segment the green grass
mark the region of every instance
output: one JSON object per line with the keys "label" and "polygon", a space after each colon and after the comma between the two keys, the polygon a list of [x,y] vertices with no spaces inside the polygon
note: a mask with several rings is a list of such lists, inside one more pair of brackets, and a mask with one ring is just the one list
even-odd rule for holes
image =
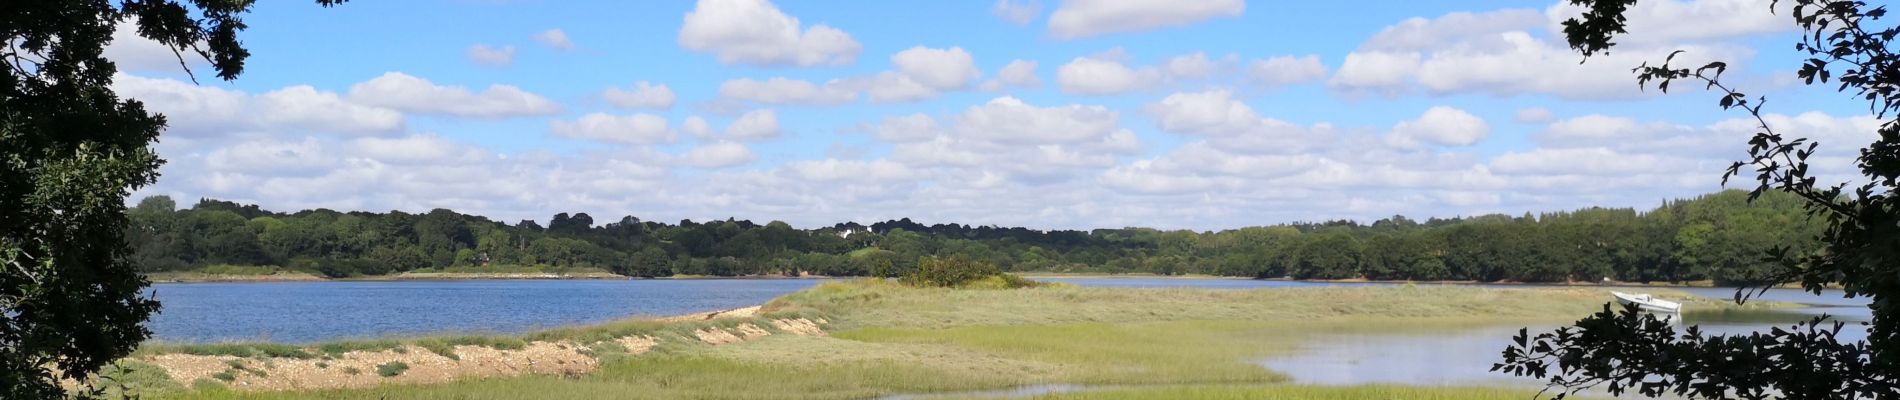
{"label": "green grass", "polygon": [[[1529,398],[1530,392],[1494,389],[1375,386],[1333,388],[1285,385],[1286,377],[1250,362],[1286,352],[1315,337],[1343,333],[1465,329],[1472,326],[1566,322],[1600,309],[1609,296],[1600,288],[1545,288],[1505,289],[1439,286],[1232,290],[1089,288],[1062,285],[1018,290],[918,289],[879,279],[826,284],[784,296],[765,305],[759,318],[663,323],[650,320],[630,320],[538,332],[517,337],[469,336],[324,344],[316,349],[371,347],[409,343],[440,354],[456,345],[510,346],[527,341],[567,341],[590,345],[602,362],[600,370],[578,378],[546,376],[470,379],[438,385],[394,385],[368,389],[246,394],[217,388],[181,393],[178,397],[198,399],[369,399],[654,398],[752,398],[847,399],[906,393],[952,393],[1046,383],[1150,386],[1054,396],[1050,398]],[[766,326],[761,320],[787,317],[826,318],[830,338],[779,334],[736,345],[710,346],[691,340],[692,330],[749,323]],[[628,335],[661,338],[660,346],[634,357],[607,340]]]}
{"label": "green grass", "polygon": [[509,265],[492,264],[485,266],[456,266],[421,269],[408,272],[412,274],[440,273],[451,274],[606,274],[611,273],[603,268],[591,267],[559,267],[547,265]]}
{"label": "green grass", "polygon": [[400,361],[394,361],[378,365],[376,367],[378,375],[384,377],[394,377],[401,374],[410,368],[408,364]]}

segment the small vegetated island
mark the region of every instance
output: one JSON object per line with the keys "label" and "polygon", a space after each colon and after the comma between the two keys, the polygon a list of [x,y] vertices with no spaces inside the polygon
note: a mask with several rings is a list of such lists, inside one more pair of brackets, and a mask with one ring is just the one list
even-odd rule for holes
{"label": "small vegetated island", "polygon": [[[115,390],[159,399],[512,399],[535,398],[751,398],[850,399],[900,395],[930,395],[939,398],[980,397],[993,390],[1058,385],[1074,392],[1045,394],[1054,398],[1524,399],[1536,393],[1534,388],[1371,386],[1319,386],[1291,383],[1289,375],[1257,364],[1262,359],[1293,353],[1308,340],[1343,334],[1449,331],[1473,327],[1564,323],[1603,308],[1606,289],[1583,287],[1512,288],[1426,285],[1249,290],[1101,288],[1041,282],[1009,274],[991,262],[959,256],[924,257],[899,277],[843,280],[786,295],[758,307],[661,319],[638,319],[507,336],[447,336],[308,344],[238,343],[146,346],[107,370],[106,381],[120,384]],[[1716,300],[1688,298],[1709,309],[1739,307]]]}
{"label": "small vegetated island", "polygon": [[137,264],[156,279],[242,279],[246,277],[367,278],[411,275],[451,278],[453,273],[498,277],[567,276],[902,276],[919,267],[919,259],[941,255],[980,261],[1010,272],[1189,274],[1265,278],[1512,282],[1658,282],[1739,285],[1759,282],[1776,267],[1760,255],[1764,248],[1814,249],[1821,222],[1806,217],[1798,199],[1773,191],[1750,203],[1744,191],[1725,191],[1689,199],[1664,202],[1654,209],[1592,208],[1536,215],[1495,215],[1417,220],[1398,215],[1368,224],[1345,221],[1284,224],[1205,232],[1130,228],[1083,231],[947,224],[926,225],[905,219],[863,225],[853,222],[802,230],[778,220],[763,224],[745,220],[656,222],[627,216],[605,224],[584,213],[554,215],[545,227],[534,221],[507,223],[439,208],[423,214],[344,212],[322,209],[283,213],[207,198],[183,210],[169,197],[147,197],[129,212],[131,223],[127,235]]}

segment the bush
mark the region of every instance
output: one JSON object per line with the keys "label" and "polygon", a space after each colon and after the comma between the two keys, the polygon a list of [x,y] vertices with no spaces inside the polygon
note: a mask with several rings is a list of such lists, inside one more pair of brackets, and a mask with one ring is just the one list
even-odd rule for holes
{"label": "bush", "polygon": [[377,374],[383,377],[394,377],[400,375],[410,367],[405,363],[400,361],[393,361],[388,363],[377,365]]}
{"label": "bush", "polygon": [[958,287],[977,280],[1004,274],[997,267],[989,263],[952,255],[947,257],[930,257],[921,259],[917,268],[904,276],[902,280],[905,284],[921,287]]}

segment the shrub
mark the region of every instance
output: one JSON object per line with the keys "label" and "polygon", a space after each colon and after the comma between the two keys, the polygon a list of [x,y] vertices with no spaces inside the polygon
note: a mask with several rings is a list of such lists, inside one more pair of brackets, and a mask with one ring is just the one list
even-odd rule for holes
{"label": "shrub", "polygon": [[393,361],[388,363],[377,365],[377,374],[383,377],[394,377],[400,375],[410,367],[405,363],[400,361]]}
{"label": "shrub", "polygon": [[953,255],[945,257],[930,257],[920,260],[918,267],[901,279],[905,284],[921,287],[957,287],[981,279],[1004,274],[992,264]]}
{"label": "shrub", "polygon": [[354,367],[346,367],[342,370],[345,374],[352,375],[357,375],[363,372],[359,369]]}

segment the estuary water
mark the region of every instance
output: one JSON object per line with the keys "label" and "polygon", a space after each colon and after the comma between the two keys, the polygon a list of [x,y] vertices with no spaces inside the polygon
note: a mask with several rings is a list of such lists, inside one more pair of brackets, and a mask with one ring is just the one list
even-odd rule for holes
{"label": "estuary water", "polygon": [[563,326],[604,322],[635,316],[667,316],[759,305],[775,297],[822,283],[820,279],[666,279],[658,280],[500,280],[171,283],[154,284],[152,289],[162,308],[149,322],[156,341],[169,342],[261,341],[299,343],[338,339],[447,333],[517,333]]}
{"label": "estuary water", "polygon": [[[1466,329],[1380,333],[1342,333],[1307,342],[1296,354],[1259,360],[1255,363],[1289,375],[1298,383],[1329,385],[1394,384],[1436,386],[1518,386],[1541,389],[1541,381],[1488,372],[1490,367],[1501,359],[1501,351],[1521,329],[1528,328],[1533,335],[1558,329],[1556,325],[1544,326],[1479,326]],[[1823,314],[1845,323],[1840,338],[1844,341],[1865,339],[1866,331],[1858,323],[1872,319],[1866,298],[1846,298],[1838,291],[1827,291],[1820,295],[1792,289],[1772,289],[1753,298],[1803,305],[1796,308],[1765,311],[1705,312],[1688,311],[1679,327],[1694,325],[1711,334],[1742,334],[1766,331],[1773,327],[1788,327]],[[1041,278],[1087,286],[1230,288],[1234,289],[1345,286],[1390,286],[1396,283],[1344,283],[1208,279],[1150,278]],[[1737,293],[1734,288],[1667,288],[1705,297],[1729,300]],[[1616,289],[1628,292],[1644,292],[1643,287]],[[1526,285],[1488,285],[1503,288],[1522,288]]]}

